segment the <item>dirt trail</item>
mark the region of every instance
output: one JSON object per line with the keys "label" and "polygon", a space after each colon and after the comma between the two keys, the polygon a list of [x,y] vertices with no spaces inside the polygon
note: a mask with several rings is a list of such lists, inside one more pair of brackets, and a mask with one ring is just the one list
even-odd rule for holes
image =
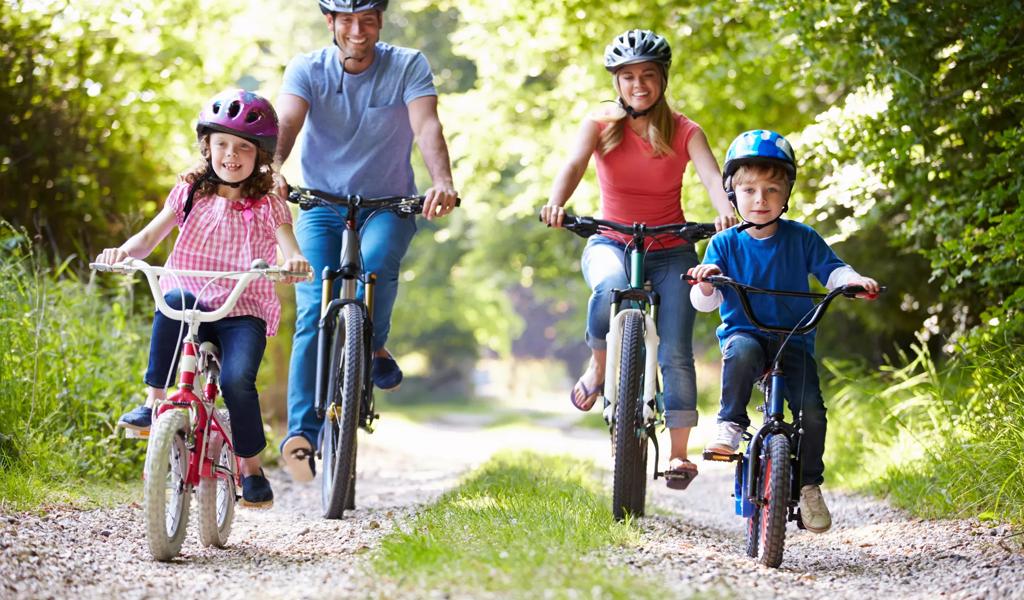
{"label": "dirt trail", "polygon": [[[600,433],[549,422],[550,427],[483,429],[473,417],[457,417],[423,425],[385,417],[376,433],[361,440],[358,509],[337,522],[319,519],[319,486],[291,484],[281,471],[269,472],[277,500],[268,511],[238,510],[228,549],[204,549],[199,545],[193,521],[181,557],[168,564],[151,562],[144,538],[139,504],[87,511],[55,507],[44,514],[0,514],[0,598],[142,598],[200,594],[216,598],[363,598],[367,591],[359,570],[371,550],[394,523],[455,484],[461,475],[503,447],[572,454],[609,466],[608,440]],[[1024,598],[1024,556],[1002,538],[1009,532],[968,521],[920,521],[867,497],[827,492],[836,524],[831,532],[818,536],[789,527],[784,566],[776,571],[760,567],[742,554],[741,521],[732,515],[730,468],[701,463],[702,474],[686,492],[671,492],[659,482],[651,484],[648,499],[651,516],[641,521],[645,541],[640,549],[612,553],[612,560],[664,580],[681,598],[697,591],[714,591],[731,598],[755,591],[786,598]]]}

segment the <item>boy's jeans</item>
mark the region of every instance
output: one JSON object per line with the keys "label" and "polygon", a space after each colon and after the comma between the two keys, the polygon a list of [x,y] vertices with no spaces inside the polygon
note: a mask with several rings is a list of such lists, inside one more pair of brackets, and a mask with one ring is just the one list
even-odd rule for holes
{"label": "boy's jeans", "polygon": [[[316,448],[321,423],[316,417],[314,405],[318,325],[321,309],[321,275],[325,265],[336,269],[339,265],[344,219],[330,207],[318,207],[300,213],[295,232],[301,251],[310,263],[314,276],[314,280],[296,284],[296,323],[290,364],[288,392],[288,436],[303,434]],[[389,334],[391,314],[397,295],[400,264],[416,231],[415,218],[401,218],[391,211],[378,211],[360,233],[363,271],[376,273],[374,310],[371,316],[374,330],[371,350],[376,351],[384,347]],[[362,227],[372,210],[360,209],[357,216],[357,228]],[[360,284],[358,295],[362,298],[363,290]],[[341,287],[338,279],[335,293]]]}
{"label": "boy's jeans", "polygon": [[[783,352],[782,363],[785,385],[784,396],[793,415],[803,411],[801,444],[802,485],[822,484],[824,471],[823,456],[827,423],[826,410],[820,390],[815,358],[795,343],[789,343]],[[722,396],[718,422],[734,422],[745,428],[750,425],[747,409],[754,384],[767,369],[773,356],[769,356],[769,341],[767,337],[748,333],[735,333],[723,343]]]}
{"label": "boy's jeans", "polygon": [[[650,250],[645,261],[645,275],[661,298],[657,325],[660,341],[658,361],[662,371],[667,428],[695,427],[698,417],[696,407],[697,392],[692,347],[692,339],[695,311],[689,299],[689,285],[679,277],[697,264],[697,256],[692,244],[662,250]],[[591,349],[602,350],[606,348],[606,337],[610,327],[611,290],[628,288],[629,284],[624,261],[624,245],[603,236],[595,235],[588,240],[581,262],[584,278],[593,291],[588,305],[587,342]],[[616,385],[616,381],[604,385]]]}
{"label": "boy's jeans", "polygon": [[[201,324],[199,331],[200,342],[211,341],[219,347],[221,365],[220,388],[230,416],[233,442],[236,455],[245,458],[258,455],[266,444],[256,383],[256,377],[266,345],[266,322],[254,316],[236,316]],[[175,376],[183,337],[187,334],[187,326],[178,321],[170,319],[157,310],[153,324],[148,367],[144,381],[151,387],[163,389],[176,383]],[[170,307],[177,310],[182,308],[182,290],[175,289],[165,293],[165,300]],[[184,294],[185,307],[195,306],[195,296],[186,290]],[[199,309],[208,310],[200,304]]]}

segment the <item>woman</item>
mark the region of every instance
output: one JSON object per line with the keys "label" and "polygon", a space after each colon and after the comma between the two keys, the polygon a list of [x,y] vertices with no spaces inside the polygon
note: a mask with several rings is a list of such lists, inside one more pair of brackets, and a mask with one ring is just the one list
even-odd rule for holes
{"label": "woman", "polygon": [[[561,227],[565,213],[564,207],[586,171],[591,155],[595,157],[601,193],[602,218],[623,223],[643,222],[651,226],[685,221],[681,201],[681,184],[686,165],[692,161],[716,211],[715,225],[719,231],[737,222],[723,188],[720,168],[699,125],[671,109],[665,96],[672,49],[663,37],[647,30],[630,30],[618,36],[606,49],[604,60],[619,98],[616,106],[585,119],[570,158],[556,178],[548,203],[541,210],[542,219],[550,226]],[[655,237],[646,258],[646,273],[662,299],[657,326],[661,340],[658,359],[663,375],[667,426],[670,432],[671,450],[666,480],[669,487],[683,490],[697,473],[697,467],[686,457],[690,429],[697,424],[695,374],[692,351],[693,308],[688,299],[688,285],[679,277],[698,262],[694,246],[669,234]],[[628,286],[623,250],[631,238],[611,231],[590,238],[582,256],[583,275],[593,292],[588,305],[587,342],[593,353],[590,365],[572,389],[571,401],[579,410],[589,410],[603,391],[611,290]]]}

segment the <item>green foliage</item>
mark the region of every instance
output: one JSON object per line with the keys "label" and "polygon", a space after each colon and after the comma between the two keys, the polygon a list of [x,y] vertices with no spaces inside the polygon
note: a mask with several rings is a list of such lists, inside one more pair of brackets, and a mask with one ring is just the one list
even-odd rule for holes
{"label": "green foliage", "polygon": [[140,216],[153,216],[174,181],[174,175],[188,166],[194,141],[193,125],[201,100],[232,80],[227,68],[248,51],[241,47],[221,48],[208,54],[227,6],[207,0],[171,0],[155,10],[149,3],[88,0],[70,3],[53,1],[5,2],[0,7],[0,108],[3,119],[0,136],[0,216],[27,229],[44,242],[51,255],[66,256],[72,252],[90,256],[112,242],[120,242],[139,227]]}
{"label": "green foliage", "polygon": [[667,593],[654,583],[642,581],[624,570],[597,568],[584,559],[611,547],[637,544],[637,531],[631,523],[616,523],[611,516],[609,499],[599,490],[591,464],[568,458],[523,453],[498,455],[469,476],[466,481],[383,539],[380,550],[371,564],[378,575],[401,573],[398,585],[407,592],[426,589],[442,590],[455,595],[470,593],[516,598],[550,597],[555,598],[657,598]]}
{"label": "green foliage", "polygon": [[[892,252],[904,257],[909,250],[928,259],[927,268],[914,264],[885,269],[913,286],[904,292],[903,304],[917,304],[928,311],[950,340],[975,327],[1014,322],[1024,305],[1021,221],[1024,177],[1018,167],[1024,154],[1024,37],[1020,32],[1021,2],[795,2],[777,2],[781,24],[795,30],[809,78],[829,87],[856,91],[847,102],[822,116],[803,141],[819,151],[808,167],[825,182],[836,202],[817,207],[824,222],[838,224],[843,236],[879,228],[891,237]],[[868,247],[869,240],[851,240],[851,256]],[[1019,340],[1024,329],[1008,329]],[[934,291],[920,290],[925,278]]]}
{"label": "green foliage", "polygon": [[913,355],[900,357],[900,367],[888,367],[874,375],[846,364],[842,369],[832,364],[835,386],[831,393],[829,437],[826,463],[830,480],[887,494],[897,504],[924,516],[970,516],[984,513],[1024,524],[1024,467],[1019,459],[1024,453],[1024,377],[1015,364],[1021,348],[1004,341],[978,345],[982,352],[962,355],[943,367],[937,366],[923,343],[916,346]]}
{"label": "green foliage", "polygon": [[122,480],[138,476],[143,452],[139,444],[116,435],[113,426],[119,414],[133,401],[126,394],[140,384],[146,356],[142,326],[129,314],[130,300],[123,292],[109,297],[95,293],[83,293],[82,284],[69,275],[66,263],[54,267],[28,245],[25,233],[0,222],[0,349],[0,437],[0,495],[4,502],[18,503],[46,497],[79,484],[81,478]]}

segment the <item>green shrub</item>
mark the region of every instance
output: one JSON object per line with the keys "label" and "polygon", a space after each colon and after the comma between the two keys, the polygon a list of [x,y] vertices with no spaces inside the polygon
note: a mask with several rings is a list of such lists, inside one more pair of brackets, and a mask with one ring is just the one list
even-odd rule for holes
{"label": "green shrub", "polygon": [[841,483],[889,495],[896,504],[923,516],[960,516],[985,515],[1024,524],[1024,390],[1024,378],[1017,361],[1021,350],[1007,340],[987,339],[967,349],[944,366],[937,366],[924,343],[915,347],[914,357],[900,356],[901,368],[887,368],[873,374],[847,366],[825,363],[833,373],[826,462],[831,478]]}
{"label": "green shrub", "polygon": [[139,443],[116,436],[113,426],[118,415],[134,401],[130,397],[139,392],[147,354],[148,322],[132,315],[127,291],[99,292],[79,282],[68,270],[70,259],[54,268],[31,246],[23,233],[0,221],[0,469],[0,506],[22,506],[54,498],[74,489],[82,479],[112,478],[117,480],[138,477],[144,452]]}

